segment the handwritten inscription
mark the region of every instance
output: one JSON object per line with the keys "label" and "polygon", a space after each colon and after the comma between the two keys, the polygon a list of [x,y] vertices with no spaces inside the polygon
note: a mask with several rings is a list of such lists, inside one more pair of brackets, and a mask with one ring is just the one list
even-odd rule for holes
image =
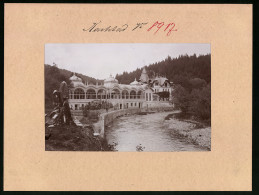
{"label": "handwritten inscription", "polygon": [[173,31],[177,31],[175,23],[171,22],[172,23],[166,23],[157,21],[152,24],[153,25],[148,25],[148,23],[147,22],[137,23],[134,25],[130,27],[128,24],[123,24],[119,26],[118,25],[114,26],[108,25],[110,26],[102,26],[101,21],[93,23],[89,28],[85,29],[84,27],[83,31],[88,32],[123,32],[127,30],[136,31],[146,30],[148,32],[154,32],[154,35],[159,31],[163,32],[162,31],[167,35],[165,36],[170,36]]}
{"label": "handwritten inscription", "polygon": [[101,23],[101,21],[97,23],[93,23],[93,24],[90,28],[86,29],[83,29],[83,31],[96,32],[112,32],[110,31],[115,32],[113,31],[117,32],[121,32],[125,31],[128,27],[128,26],[129,25],[125,24],[120,27],[116,26],[112,27],[113,26],[103,27],[105,28],[97,26]]}
{"label": "handwritten inscription", "polygon": [[[175,28],[175,24],[174,23],[171,23],[167,24],[165,29],[164,30],[165,33],[167,30],[167,36],[168,36],[170,35],[172,31],[176,31],[178,30],[173,28]],[[147,31],[149,31],[153,29],[153,27],[155,27],[158,29],[154,32],[156,33],[164,26],[164,22],[160,22],[160,24],[158,21],[154,23]],[[170,27],[172,28],[169,28]]]}
{"label": "handwritten inscription", "polygon": [[137,29],[138,28],[142,29],[141,28],[145,25],[149,23],[137,23],[136,26],[131,30],[133,31]]}

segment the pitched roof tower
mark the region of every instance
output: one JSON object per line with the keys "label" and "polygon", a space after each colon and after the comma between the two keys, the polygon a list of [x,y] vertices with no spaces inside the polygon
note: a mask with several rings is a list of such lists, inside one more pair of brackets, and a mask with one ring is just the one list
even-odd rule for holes
{"label": "pitched roof tower", "polygon": [[140,80],[140,82],[144,83],[148,83],[149,79],[149,77],[148,76],[145,68],[143,68],[142,73],[139,80]]}

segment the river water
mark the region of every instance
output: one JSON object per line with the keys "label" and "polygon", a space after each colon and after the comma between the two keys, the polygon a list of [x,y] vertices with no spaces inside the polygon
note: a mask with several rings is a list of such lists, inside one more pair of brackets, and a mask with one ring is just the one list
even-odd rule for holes
{"label": "river water", "polygon": [[196,145],[186,142],[185,138],[180,138],[173,134],[172,130],[168,129],[168,121],[163,119],[168,115],[174,112],[161,112],[144,115],[139,115],[123,116],[115,120],[106,127],[105,132],[106,139],[109,144],[114,145],[114,151],[147,151],[158,152],[181,151],[206,151],[206,150]]}

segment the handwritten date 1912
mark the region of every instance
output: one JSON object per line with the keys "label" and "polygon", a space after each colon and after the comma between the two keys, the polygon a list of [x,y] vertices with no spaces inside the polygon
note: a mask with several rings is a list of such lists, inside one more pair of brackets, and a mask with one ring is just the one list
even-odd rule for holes
{"label": "handwritten date 1912", "polygon": [[[130,28],[128,24],[125,24],[121,26],[114,26],[112,27],[111,25],[103,27],[100,27],[101,21],[97,22],[95,22],[90,28],[84,29],[83,30],[83,31],[90,32],[123,32],[127,30],[128,28],[128,27],[134,31],[139,31],[142,29],[146,29],[143,27],[148,26],[147,23],[138,23],[132,27],[132,25]],[[163,29],[164,33],[165,31],[167,36],[169,36],[170,35],[172,31],[177,31],[177,29],[175,29],[175,23],[171,23],[165,24],[164,22],[160,22],[156,21],[153,25],[148,28],[147,31],[154,31],[154,35],[155,34],[161,29]]]}
{"label": "handwritten date 1912", "polygon": [[154,33],[154,34],[158,32],[163,26],[166,27],[163,29],[165,30],[163,31],[168,33],[165,35],[169,36],[170,35],[172,31],[177,31],[177,29],[175,29],[175,23],[170,23],[168,24],[164,26],[164,24],[164,22],[160,22],[156,21],[150,28],[149,27],[147,31],[151,31],[153,28],[157,29]]}

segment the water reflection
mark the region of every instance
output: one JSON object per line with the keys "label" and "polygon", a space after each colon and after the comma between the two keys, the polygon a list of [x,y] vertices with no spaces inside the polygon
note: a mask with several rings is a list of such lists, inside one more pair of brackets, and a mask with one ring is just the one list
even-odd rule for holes
{"label": "water reflection", "polygon": [[163,120],[171,112],[163,112],[161,113],[157,113],[145,115],[141,115],[123,116],[119,118],[114,121],[106,128],[105,133],[106,138],[109,144],[113,144],[116,143],[115,150],[120,151],[152,151],[156,152],[181,151],[201,151],[206,150],[190,143],[188,143],[182,138],[176,137],[168,128],[168,121]]}

